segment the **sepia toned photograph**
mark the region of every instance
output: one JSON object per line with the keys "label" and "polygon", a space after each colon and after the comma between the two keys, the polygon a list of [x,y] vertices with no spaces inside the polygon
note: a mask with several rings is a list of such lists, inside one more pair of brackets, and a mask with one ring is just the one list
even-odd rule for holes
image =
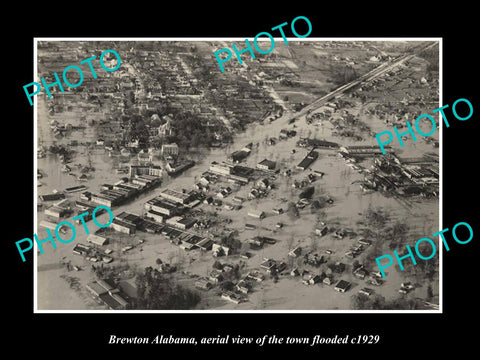
{"label": "sepia toned photograph", "polygon": [[[441,308],[441,246],[437,234],[440,224],[441,114],[434,112],[435,126],[427,119],[414,120],[441,107],[441,38],[400,38],[288,38],[288,45],[278,37],[270,53],[235,53],[231,44],[242,50],[248,46],[242,38],[162,39],[60,39],[36,38],[35,43],[35,85],[29,89],[35,111],[35,231],[42,248],[34,244],[35,312],[112,312],[363,312],[367,311],[436,312]],[[427,260],[408,258],[407,246],[429,237],[437,246],[436,255]],[[381,272],[377,259],[387,253],[395,260]],[[231,48],[231,58],[220,66],[216,51]],[[393,134],[390,143],[380,146],[376,136],[384,131]],[[418,250],[426,256],[433,251],[425,241]],[[257,42],[262,49],[269,49],[270,39],[262,38]]]}

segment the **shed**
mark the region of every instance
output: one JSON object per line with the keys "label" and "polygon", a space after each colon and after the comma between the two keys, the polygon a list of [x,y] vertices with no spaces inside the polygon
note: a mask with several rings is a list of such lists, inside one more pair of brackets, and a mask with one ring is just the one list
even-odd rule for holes
{"label": "shed", "polygon": [[108,239],[97,235],[91,234],[90,233],[87,237],[87,242],[89,242],[100,246],[108,244]]}
{"label": "shed", "polygon": [[204,290],[208,290],[212,288],[212,285],[210,281],[206,279],[202,278],[200,279],[198,279],[195,283],[195,287]]}
{"label": "shed", "polygon": [[248,216],[255,217],[253,218],[261,219],[265,218],[265,213],[263,211],[251,210],[248,212]]}

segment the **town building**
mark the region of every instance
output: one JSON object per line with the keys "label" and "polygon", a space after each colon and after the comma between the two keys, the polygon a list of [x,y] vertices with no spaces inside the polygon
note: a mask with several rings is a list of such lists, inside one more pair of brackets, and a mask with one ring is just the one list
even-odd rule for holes
{"label": "town building", "polygon": [[120,290],[115,288],[110,284],[106,281],[102,280],[99,280],[88,283],[85,288],[92,294],[94,298],[100,299],[109,309],[114,310],[124,310],[127,308],[128,302],[124,297],[120,291]]}
{"label": "town building", "polygon": [[136,230],[136,226],[135,225],[125,221],[123,221],[119,219],[113,219],[113,220],[110,227],[116,231],[131,235],[131,234],[135,234]]}
{"label": "town building", "polygon": [[152,176],[161,177],[162,175],[162,170],[161,166],[157,165],[130,165],[129,170],[129,177],[134,179],[135,175],[148,175]]}
{"label": "town building", "polygon": [[322,236],[326,235],[328,231],[328,227],[326,226],[320,226],[315,229],[315,233],[320,236]]}
{"label": "town building", "polygon": [[263,211],[251,210],[248,212],[248,216],[255,217],[253,218],[261,219],[265,218],[265,213]]}
{"label": "town building", "polygon": [[163,144],[161,148],[161,153],[164,157],[171,156],[178,156],[179,152],[179,148],[177,144],[175,143],[171,143],[173,144]]}
{"label": "town building", "polygon": [[210,166],[209,171],[215,174],[222,175],[230,175],[232,172],[232,166],[227,164],[222,163],[222,164],[216,162],[212,162]]}
{"label": "town building", "polygon": [[134,214],[126,212],[122,212],[115,217],[112,222],[111,227],[116,231],[128,234],[134,234],[138,225],[142,222],[142,219],[138,216]]}
{"label": "town building", "polygon": [[165,189],[158,195],[161,197],[175,203],[184,204],[189,203],[192,198],[193,194],[192,193],[188,193],[180,192],[170,189]]}
{"label": "town building", "polygon": [[340,280],[335,286],[334,289],[339,292],[345,292],[350,288],[351,284],[350,282],[344,280]]}
{"label": "town building", "polygon": [[202,290],[208,290],[212,288],[213,286],[209,279],[201,278],[195,282],[195,287]]}
{"label": "town building", "polygon": [[58,219],[60,218],[68,215],[69,211],[67,208],[62,207],[55,205],[54,205],[49,208],[46,208],[44,211],[45,215]]}
{"label": "town building", "polygon": [[215,257],[224,256],[228,256],[230,253],[230,249],[229,247],[214,243],[213,245],[212,243],[212,255]]}
{"label": "town building", "polygon": [[185,230],[191,227],[195,224],[196,220],[195,219],[180,217],[182,216],[175,216],[171,218],[166,220],[166,224],[170,225],[176,228],[183,230]]}
{"label": "town building", "polygon": [[288,255],[292,257],[298,257],[301,253],[302,252],[302,248],[299,246],[296,247],[289,252]]}
{"label": "town building", "polygon": [[167,172],[170,176],[174,176],[179,174],[195,165],[195,162],[192,160],[185,160],[183,161],[171,161],[167,162],[165,168]]}
{"label": "town building", "polygon": [[213,284],[217,284],[222,281],[225,280],[221,271],[217,269],[214,269],[210,272],[209,279]]}
{"label": "town building", "polygon": [[264,170],[274,170],[276,166],[276,163],[277,162],[266,159],[265,159],[258,163],[256,167],[259,169]]}
{"label": "town building", "polygon": [[163,117],[163,120],[165,120],[165,123],[159,126],[158,131],[158,135],[161,137],[171,136],[175,133],[174,132],[171,122],[172,124],[172,118],[168,115]]}
{"label": "town building", "polygon": [[196,247],[200,249],[200,250],[207,251],[211,249],[214,243],[213,240],[206,238],[203,239],[197,243],[196,242]]}
{"label": "town building", "polygon": [[229,160],[231,160],[233,162],[238,163],[242,161],[244,159],[250,154],[251,150],[247,148],[244,148],[238,151],[234,151],[231,155],[230,153]]}
{"label": "town building", "polygon": [[[362,157],[369,157],[377,155],[383,155],[382,151],[378,145],[353,145],[351,146],[341,146],[339,149],[341,153],[349,156]],[[387,145],[384,148],[387,154],[393,152],[392,147]]]}
{"label": "town building", "polygon": [[318,152],[314,150],[311,150],[306,156],[297,166],[298,169],[305,170],[318,158]]}
{"label": "town building", "polygon": [[183,210],[183,206],[165,199],[157,197],[146,202],[145,205],[145,209],[148,211],[152,211],[168,216],[172,216],[176,215],[181,214]]}
{"label": "town building", "polygon": [[39,196],[40,200],[45,201],[53,201],[58,200],[65,199],[65,194],[60,192],[58,193],[49,194],[41,195]]}
{"label": "town building", "polygon": [[101,246],[108,244],[108,239],[104,237],[99,236],[94,234],[89,234],[87,237],[87,242],[93,243],[93,244]]}
{"label": "town building", "polygon": [[164,214],[161,213],[154,210],[150,210],[146,212],[146,217],[155,221],[159,223],[161,223],[163,222]]}

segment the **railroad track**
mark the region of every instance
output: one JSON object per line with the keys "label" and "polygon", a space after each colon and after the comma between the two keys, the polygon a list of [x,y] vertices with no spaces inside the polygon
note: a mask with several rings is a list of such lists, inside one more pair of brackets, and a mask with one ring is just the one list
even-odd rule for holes
{"label": "railroad track", "polygon": [[[389,63],[384,63],[372,70],[347,84],[343,85],[320,98],[296,113],[287,117],[287,122],[296,117],[300,117],[313,110],[323,105],[334,98],[337,98],[341,96],[348,90],[361,84],[361,83],[370,81],[379,76],[385,73],[416,56],[415,54],[410,54],[406,55],[403,55]],[[416,50],[415,53],[419,53],[436,45],[436,43],[434,43]]]}

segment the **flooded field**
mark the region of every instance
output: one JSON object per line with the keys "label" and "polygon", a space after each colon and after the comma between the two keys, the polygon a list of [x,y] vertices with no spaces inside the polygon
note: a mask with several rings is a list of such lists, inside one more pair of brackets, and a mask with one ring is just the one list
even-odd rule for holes
{"label": "flooded field", "polygon": [[[308,124],[304,115],[291,120],[294,114],[286,102],[315,101],[315,96],[307,91],[287,90],[264,86],[266,91],[285,109],[283,116],[271,122],[267,120],[248,125],[245,131],[235,134],[232,143],[222,148],[189,148],[189,157],[196,161],[196,165],[175,178],[164,175],[160,186],[123,205],[112,208],[115,215],[125,211],[140,215],[144,213],[144,204],[165,189],[190,190],[212,162],[225,162],[229,154],[252,142],[252,152],[241,164],[254,168],[263,159],[276,161],[279,173],[268,177],[274,185],[265,199],[247,199],[253,183],[238,187],[222,180],[212,186],[211,195],[222,186],[232,186],[233,192],[222,201],[229,204],[235,195],[246,199],[238,211],[202,204],[194,209],[203,213],[214,212],[221,223],[210,229],[191,231],[209,237],[225,229],[236,230],[243,250],[249,250],[248,241],[257,235],[274,238],[277,243],[267,245],[259,250],[252,250],[253,255],[250,259],[240,258],[238,254],[214,259],[211,253],[198,250],[186,251],[171,243],[165,236],[138,231],[131,236],[110,232],[110,244],[105,247],[112,250],[113,266],[127,266],[134,272],[149,266],[156,267],[156,259],[178,265],[178,271],[170,277],[184,286],[194,290],[195,279],[210,274],[214,261],[241,265],[242,276],[253,270],[262,271],[260,265],[266,258],[288,262],[288,252],[297,246],[326,255],[327,260],[342,262],[348,265],[348,270],[333,277],[336,281],[343,279],[352,283],[351,289],[345,293],[334,291],[333,285],[319,284],[309,286],[302,284],[301,279],[283,271],[276,282],[268,278],[255,285],[246,302],[235,304],[221,299],[216,288],[201,293],[202,301],[198,310],[351,310],[351,296],[367,285],[365,281],[354,277],[350,268],[352,261],[345,254],[359,237],[338,239],[331,234],[321,237],[315,234],[316,224],[321,220],[327,225],[358,232],[366,209],[381,208],[392,220],[408,224],[410,244],[422,237],[429,236],[439,229],[439,199],[405,198],[385,195],[377,191],[366,192],[360,187],[366,169],[372,169],[373,159],[369,158],[357,163],[363,171],[355,170],[340,157],[337,149],[318,149],[318,159],[305,171],[295,168],[311,149],[297,146],[299,138],[322,139],[343,145],[378,145],[373,134],[392,129],[378,118],[365,112],[383,100],[378,98],[373,102],[357,102],[348,111],[368,126],[371,132],[360,132],[362,140],[337,136],[335,128],[330,121],[324,120]],[[70,163],[71,171],[66,173],[58,155],[50,154],[37,160],[37,166],[42,175],[38,181],[37,196],[64,190],[69,187],[85,185],[90,192],[100,192],[102,184],[112,184],[122,179],[126,174],[116,174],[115,169],[119,163],[135,164],[135,159],[112,154],[102,146],[93,145],[99,137],[91,119],[108,121],[105,112],[83,114],[73,110],[56,115],[49,115],[43,98],[38,99],[38,141],[40,146],[65,145],[75,151]],[[44,245],[44,254],[36,253],[38,309],[105,310],[105,306],[92,299],[85,289],[86,284],[96,279],[91,263],[81,256],[71,253],[77,243],[86,243],[86,234],[81,224],[76,224],[76,240],[68,244],[58,243],[54,250],[50,243]],[[322,197],[331,199],[331,203],[315,212],[308,206],[299,210],[299,217],[273,213],[274,208],[287,209],[288,203],[298,201],[301,190],[292,188],[295,181],[302,181],[308,174],[324,174],[309,185],[314,187],[313,200]],[[401,282],[412,280],[396,267],[388,268],[388,277],[383,285],[375,288],[375,292],[388,300],[397,299]],[[438,153],[438,149],[420,139],[414,143],[409,137],[402,148],[396,141],[391,144],[397,155],[404,157],[417,157],[427,153]],[[408,296],[412,298],[426,298],[428,285],[438,294],[438,275],[435,281],[419,285]],[[77,127],[64,137],[55,137],[50,128],[51,120]],[[280,140],[281,129],[295,130],[297,135]],[[86,166],[93,168],[86,181],[77,180]],[[37,212],[38,223],[46,218],[43,209],[51,205],[47,201]],[[267,215],[261,220],[247,215],[251,210],[262,211]],[[81,192],[66,194],[69,200],[79,200]],[[39,239],[46,238],[45,228],[37,227]],[[121,248],[129,243],[136,246],[127,253],[122,252]],[[92,234],[98,227],[91,221],[86,224]],[[366,256],[363,252],[356,258],[361,264]],[[245,224],[254,224],[255,229],[246,231]],[[289,177],[282,174],[287,168],[293,171]],[[99,222],[105,223],[107,215],[99,216]],[[438,141],[438,130],[432,137]],[[164,164],[159,158],[154,163]],[[317,51],[319,56],[325,53]]]}
{"label": "flooded field", "polygon": [[[294,191],[291,186],[294,180],[304,178],[306,174],[318,171],[326,174],[314,183],[316,195],[326,195],[334,199],[334,204],[324,209],[326,221],[350,228],[360,220],[363,211],[370,207],[380,207],[389,212],[392,218],[407,221],[413,235],[431,234],[438,229],[438,200],[407,201],[408,205],[378,193],[364,193],[358,184],[364,175],[346,166],[335,150],[319,150],[320,156],[307,171],[295,170],[290,180],[278,174],[274,187],[267,199],[246,201],[242,209],[235,211],[217,208],[219,216],[232,219],[228,227],[239,230],[239,239],[244,243],[254,235],[274,237],[278,242],[259,251],[250,259],[246,260],[249,269],[257,269],[264,258],[287,259],[289,237],[294,239],[290,246],[309,246],[314,239],[319,252],[334,248],[338,261],[345,260],[343,255],[351,245],[351,240],[346,239],[340,240],[329,237],[318,239],[314,233],[317,215],[306,209],[302,210],[299,218],[291,220],[287,214],[275,215],[271,210],[276,207],[286,207],[286,202],[298,198],[298,190]],[[307,125],[304,118],[298,120],[292,125],[286,124],[287,112],[284,117],[269,124],[249,126],[245,132],[237,135],[232,145],[226,149],[198,150],[196,166],[174,179],[165,178],[162,187],[144,195],[132,202],[114,209],[115,215],[125,210],[142,215],[144,203],[167,187],[179,190],[192,188],[194,178],[200,177],[212,161],[225,161],[228,153],[253,141],[255,145],[245,164],[252,167],[265,158],[279,162],[285,168],[298,164],[308,151],[295,146],[300,136],[312,136],[346,145],[359,143],[332,136],[332,127],[327,121],[319,126]],[[68,285],[64,277],[73,274],[78,280],[79,284],[84,285],[95,278],[89,268],[90,264],[81,257],[71,254],[75,243],[86,241],[86,235],[81,226],[77,226],[77,239],[71,244],[59,244],[57,249],[46,248],[45,253],[38,256],[38,267],[58,263],[63,258],[85,270],[71,273],[62,267],[38,272],[38,309],[101,309],[105,308],[90,299],[81,285],[76,291],[67,291]],[[322,285],[310,287],[303,285],[298,279],[287,276],[276,283],[264,283],[250,295],[249,301],[238,305],[224,302],[218,309],[317,309],[332,310],[349,308],[349,295],[334,292],[332,286]],[[214,260],[210,254],[201,255],[199,251],[185,252],[160,235],[140,233],[134,236],[147,241],[127,255],[121,255],[120,260],[141,268],[154,265],[156,258],[176,260],[183,256],[184,271],[201,276],[206,276]],[[61,165],[56,155],[49,155],[45,158],[38,160],[38,167],[45,174],[37,191],[39,195],[81,184],[75,177],[61,171]],[[118,181],[122,176],[113,173],[114,161],[105,150],[100,148],[87,151],[95,171],[86,184],[88,191],[98,191],[101,185]],[[376,291],[387,298],[396,296],[399,285],[404,279],[392,267],[387,283]],[[432,151],[425,143],[417,142],[396,150],[406,156],[415,156],[416,151]],[[267,145],[266,138],[277,137],[282,128],[292,128],[298,132],[298,136],[279,141],[274,145]],[[77,146],[73,162],[85,165],[88,161],[86,146]],[[93,132],[88,128],[82,132],[73,133],[69,140],[76,139],[80,141],[94,138]],[[264,211],[268,215],[262,220],[253,219],[246,214],[252,209]],[[364,119],[374,132],[384,129],[384,125],[377,123],[373,118]],[[365,286],[361,281],[348,274],[341,277],[354,283],[354,288]],[[246,198],[250,187],[246,185],[230,196],[237,195]],[[48,126],[38,132],[44,138],[51,136]],[[244,230],[246,222],[258,226],[254,231]],[[57,296],[57,291],[48,291],[63,288],[68,295]],[[282,229],[275,229],[277,221],[286,224]],[[67,195],[72,199],[77,199],[80,193]],[[39,236],[46,236],[44,229],[38,229]],[[43,213],[38,212],[38,220],[42,221]],[[284,296],[292,293],[298,294],[292,298]],[[369,167],[368,159],[361,166]],[[205,210],[209,210],[208,205],[201,205]],[[88,227],[96,227],[90,221]],[[412,244],[418,238],[412,237]],[[40,127],[45,123],[39,120]],[[425,292],[420,288],[414,291]],[[373,139],[367,144],[374,144]]]}

